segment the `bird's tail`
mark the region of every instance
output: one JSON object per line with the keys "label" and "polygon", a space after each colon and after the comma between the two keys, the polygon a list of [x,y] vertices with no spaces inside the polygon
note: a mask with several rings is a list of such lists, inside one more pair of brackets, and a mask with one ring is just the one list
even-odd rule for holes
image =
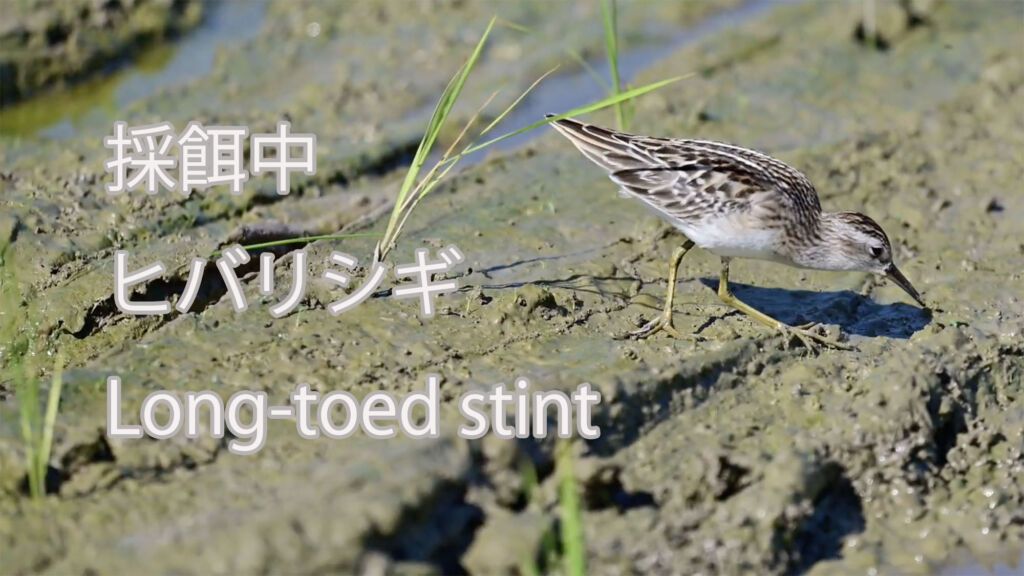
{"label": "bird's tail", "polygon": [[[631,144],[635,137],[628,134],[585,123],[572,118],[564,118],[550,123],[555,129],[570,140],[583,155],[612,174],[620,171],[658,164],[659,162],[642,149]],[[554,114],[547,114],[546,118],[552,118]]]}

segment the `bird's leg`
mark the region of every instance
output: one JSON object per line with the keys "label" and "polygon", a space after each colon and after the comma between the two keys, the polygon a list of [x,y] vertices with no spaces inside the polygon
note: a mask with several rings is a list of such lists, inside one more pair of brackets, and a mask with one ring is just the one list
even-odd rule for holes
{"label": "bird's leg", "polygon": [[824,337],[810,330],[814,323],[797,327],[792,327],[765,314],[755,309],[734,296],[728,286],[729,266],[729,259],[723,256],[718,289],[718,296],[726,304],[749,316],[765,326],[783,333],[788,338],[794,336],[799,339],[802,344],[811,351],[815,353],[818,344],[839,349],[850,350],[850,346],[829,338]]}
{"label": "bird's leg", "polygon": [[664,308],[659,317],[649,322],[639,329],[628,333],[619,338],[631,337],[644,338],[662,330],[677,338],[682,338],[681,334],[672,327],[672,310],[674,293],[676,286],[678,268],[682,259],[694,245],[693,241],[688,239],[682,245],[676,248],[671,259],[668,278],[668,289]]}

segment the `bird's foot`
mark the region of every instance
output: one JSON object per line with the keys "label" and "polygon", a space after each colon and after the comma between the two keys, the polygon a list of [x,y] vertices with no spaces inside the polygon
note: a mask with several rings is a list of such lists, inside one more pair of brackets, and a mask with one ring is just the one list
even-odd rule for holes
{"label": "bird's foot", "polygon": [[655,319],[647,323],[639,329],[615,336],[616,340],[631,339],[644,339],[660,331],[663,331],[675,338],[682,339],[685,337],[675,329],[672,324],[672,317],[671,313],[663,313]]}
{"label": "bird's foot", "polygon": [[818,352],[820,347],[832,348],[842,350],[852,350],[853,347],[836,339],[830,338],[819,333],[813,330],[819,323],[812,322],[796,326],[780,325],[779,330],[785,335],[787,344],[795,338],[814,355]]}

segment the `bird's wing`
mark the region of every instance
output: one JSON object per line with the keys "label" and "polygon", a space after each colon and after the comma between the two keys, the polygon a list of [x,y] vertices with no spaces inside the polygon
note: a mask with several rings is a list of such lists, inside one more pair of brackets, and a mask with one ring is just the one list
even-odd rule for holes
{"label": "bird's wing", "polygon": [[610,177],[625,193],[639,198],[683,220],[698,216],[718,207],[727,209],[770,196],[782,201],[780,208],[805,212],[820,212],[817,195],[810,183],[802,174],[780,161],[755,151],[716,142],[670,139],[636,136],[603,128],[571,119],[564,119],[554,122],[555,128],[570,139],[584,155],[607,171]]}

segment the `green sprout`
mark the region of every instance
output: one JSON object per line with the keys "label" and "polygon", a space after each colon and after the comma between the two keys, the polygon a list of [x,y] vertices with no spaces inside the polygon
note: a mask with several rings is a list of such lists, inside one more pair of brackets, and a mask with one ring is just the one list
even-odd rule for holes
{"label": "green sprout", "polygon": [[447,175],[463,157],[485,149],[499,142],[564,118],[599,110],[637,97],[682,79],[677,77],[653,83],[624,92],[614,94],[599,101],[533,123],[527,126],[480,143],[475,143],[488,133],[508,115],[542,80],[552,73],[554,69],[545,73],[522,93],[460,152],[455,154],[455,150],[475,122],[481,111],[498,93],[493,94],[465,125],[459,135],[429,171],[421,179],[420,175],[447,120],[496,23],[493,17],[470,57],[456,73],[443,92],[427,126],[426,130],[400,189],[384,234],[377,244],[374,257],[375,261],[383,261],[396,242],[406,222],[415,208]]}
{"label": "green sprout", "polygon": [[561,534],[563,553],[563,569],[565,574],[569,576],[584,576],[586,572],[586,550],[583,529],[581,505],[578,490],[578,484],[574,472],[574,463],[571,452],[571,445],[568,441],[559,443],[556,456],[556,471],[559,481],[559,503]]}
{"label": "green sprout", "polygon": [[[556,446],[555,465],[555,478],[558,488],[558,499],[559,531],[545,530],[540,543],[540,549],[536,557],[523,559],[519,567],[520,573],[529,576],[537,576],[544,572],[543,568],[550,568],[560,557],[562,562],[562,573],[568,576],[582,576],[586,574],[586,548],[583,530],[582,509],[579,494],[579,483],[574,474],[574,462],[569,441],[562,441]],[[519,470],[522,483],[523,495],[528,505],[536,498],[539,491],[539,481],[536,469],[528,458],[520,462]]]}
{"label": "green sprout", "polygon": [[[618,38],[617,5],[616,0],[602,0],[602,13],[606,46],[606,51],[611,79],[611,92],[613,96],[621,93],[620,78],[618,64]],[[624,109],[624,103],[620,101],[615,104],[615,111],[618,128],[625,131],[628,127],[628,121]]]}
{"label": "green sprout", "polygon": [[36,354],[34,337],[20,326],[18,312],[21,308],[21,295],[16,277],[10,264],[9,246],[5,246],[0,252],[0,307],[3,313],[0,323],[0,341],[2,345],[2,359],[8,373],[13,377],[15,394],[18,400],[21,433],[25,446],[26,467],[29,491],[32,499],[41,499],[46,493],[45,481],[48,469],[63,380],[62,375],[63,361],[59,354],[56,360],[48,393],[45,414],[40,411],[40,385],[32,359]]}

